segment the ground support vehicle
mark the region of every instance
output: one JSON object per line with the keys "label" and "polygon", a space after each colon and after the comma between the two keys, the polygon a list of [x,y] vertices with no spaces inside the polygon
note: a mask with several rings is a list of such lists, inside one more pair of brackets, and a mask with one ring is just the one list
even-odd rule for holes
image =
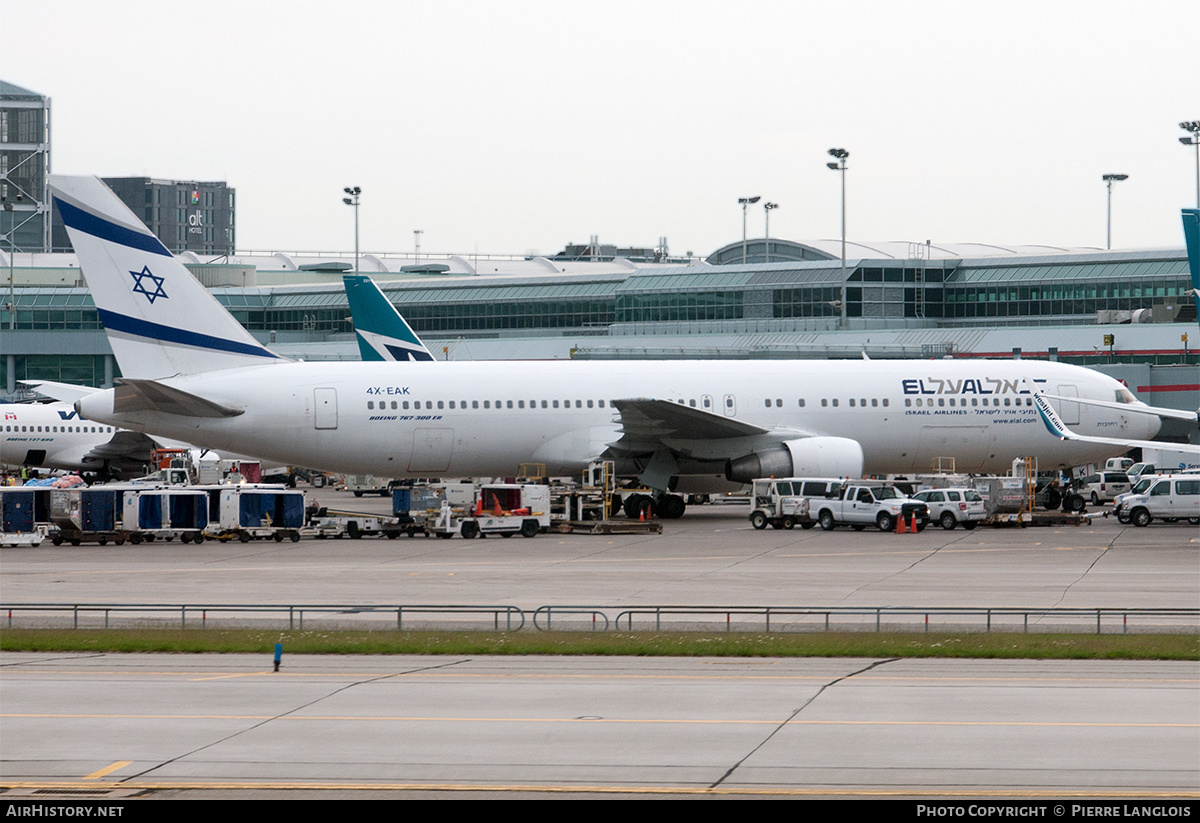
{"label": "ground support vehicle", "polygon": [[324,508],[308,517],[304,528],[300,530],[301,536],[322,539],[348,537],[352,539],[358,539],[365,536],[377,536],[382,535],[394,539],[405,533],[407,524],[398,518],[355,512],[329,510]]}
{"label": "ground support vehicle", "polygon": [[195,486],[177,487],[126,487],[120,491],[122,504],[122,522],[131,542],[136,544],[161,539],[170,541],[177,537],[184,543],[194,542],[201,543],[204,539],[204,530],[209,526],[209,494],[203,487]]}
{"label": "ground support vehicle", "polygon": [[971,530],[986,518],[984,500],[974,488],[950,488],[929,489],[914,494],[914,499],[922,501],[928,506],[930,521],[940,524],[943,529],[950,530],[961,524],[964,529]]}
{"label": "ground support vehicle", "polygon": [[1130,479],[1124,471],[1110,470],[1087,475],[1081,482],[1077,491],[1078,495],[1093,505],[1100,505],[1106,502],[1111,502],[1120,494],[1130,491],[1131,487]]}
{"label": "ground support vehicle", "polygon": [[806,529],[812,528],[818,522],[812,515],[813,503],[805,493],[805,484],[809,484],[808,495],[819,495],[823,500],[830,487],[830,482],[840,488],[841,480],[825,481],[818,479],[788,478],[763,478],[752,481],[751,509],[749,519],[752,526],[760,530],[769,525],[774,528],[791,529],[798,525]]}
{"label": "ground support vehicle", "polygon": [[440,507],[434,512],[426,512],[425,532],[447,539],[457,533],[468,539],[496,534],[506,538],[518,534],[524,537],[534,537],[550,529],[550,500],[549,487],[542,484],[500,484],[479,485],[472,504],[465,506],[454,506],[449,498],[442,498]]}
{"label": "ground support vehicle", "polygon": [[5,487],[0,489],[0,545],[8,546],[29,545],[38,546],[42,540],[57,534],[57,529],[51,521],[50,512],[51,488]]}
{"label": "ground support vehicle", "polygon": [[123,489],[99,485],[91,488],[77,487],[66,489],[52,489],[50,497],[50,520],[57,529],[50,537],[56,546],[68,541],[72,546],[87,542],[103,545],[112,542],[121,546],[130,536],[130,532],[123,527]]}
{"label": "ground support vehicle", "polygon": [[[925,503],[904,496],[893,487],[882,483],[865,481],[853,481],[846,484],[841,490],[839,497],[820,501],[816,508],[816,518],[822,529],[828,531],[840,525],[848,525],[859,530],[873,525],[881,531],[889,532],[896,529],[898,519],[903,518],[905,524],[915,523],[917,530],[923,530],[929,521],[929,510]],[[810,515],[814,510],[810,504]]]}
{"label": "ground support vehicle", "polygon": [[1135,526],[1144,527],[1156,519],[1171,523],[1185,520],[1192,525],[1200,524],[1200,475],[1190,474],[1177,474],[1146,478],[1150,481],[1142,493],[1124,495],[1117,511],[1119,522],[1132,522]]}
{"label": "ground support vehicle", "polygon": [[235,538],[243,542],[268,537],[279,542],[286,538],[295,542],[300,539],[300,531],[304,526],[305,503],[303,491],[290,490],[278,485],[244,485],[208,487],[210,522],[203,534],[218,540],[227,541]]}
{"label": "ground support vehicle", "polygon": [[355,497],[361,497],[365,494],[375,494],[385,497],[391,493],[392,485],[390,480],[369,475],[345,475],[343,489],[352,492]]}

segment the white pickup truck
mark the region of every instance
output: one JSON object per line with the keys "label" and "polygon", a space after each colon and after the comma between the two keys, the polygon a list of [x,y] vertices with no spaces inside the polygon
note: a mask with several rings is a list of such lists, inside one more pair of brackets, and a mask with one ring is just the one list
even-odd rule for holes
{"label": "white pickup truck", "polygon": [[897,518],[903,517],[906,523],[911,523],[915,516],[918,530],[923,530],[928,523],[929,511],[926,503],[906,497],[894,487],[881,483],[864,482],[845,485],[839,498],[810,502],[810,516],[814,516],[823,530],[829,531],[840,525],[849,525],[859,531],[872,524],[882,531],[891,531],[896,528]]}

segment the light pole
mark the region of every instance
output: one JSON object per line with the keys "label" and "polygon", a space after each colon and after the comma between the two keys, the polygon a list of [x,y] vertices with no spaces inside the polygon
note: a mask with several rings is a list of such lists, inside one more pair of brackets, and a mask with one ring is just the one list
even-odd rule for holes
{"label": "light pole", "polygon": [[420,263],[420,236],[423,232],[423,230],[413,230],[414,237],[415,257],[415,263],[419,265]]}
{"label": "light pole", "polygon": [[1123,174],[1103,174],[1102,179],[1106,182],[1108,191],[1107,198],[1107,241],[1106,248],[1111,250],[1111,215],[1112,193],[1112,186],[1115,181],[1122,181],[1127,179],[1129,175]]}
{"label": "light pole", "polygon": [[739,198],[738,202],[741,204],[743,211],[743,264],[747,263],[747,210],[749,205],[756,203],[762,198],[759,196]]}
{"label": "light pole", "polygon": [[[16,214],[14,210],[15,204],[9,201],[7,196],[0,198],[3,202],[3,210],[9,214],[9,227],[8,236],[10,248],[9,257],[10,261],[9,284],[9,299],[8,303],[10,331],[15,329],[15,300],[14,277],[15,241],[15,230]],[[17,204],[23,200],[23,195],[18,193],[15,199]]]}
{"label": "light pole", "polygon": [[1181,128],[1191,133],[1189,137],[1180,137],[1179,140],[1182,144],[1194,146],[1196,151],[1197,185],[1197,208],[1200,208],[1200,121],[1186,121],[1179,124]]}
{"label": "light pole", "polygon": [[350,196],[343,198],[343,203],[354,207],[355,227],[355,261],[354,272],[357,276],[359,272],[359,204],[361,188],[357,186],[343,188],[344,192]]}
{"label": "light pole", "polygon": [[841,316],[844,321],[847,316],[846,293],[846,218],[845,173],[847,168],[846,162],[850,152],[842,148],[831,148],[827,153],[838,161],[827,163],[827,167],[840,173],[841,179]]}
{"label": "light pole", "polygon": [[765,262],[769,263],[769,240],[770,236],[769,227],[769,220],[771,211],[778,208],[778,204],[771,202],[764,203],[765,217],[765,233],[766,237]]}

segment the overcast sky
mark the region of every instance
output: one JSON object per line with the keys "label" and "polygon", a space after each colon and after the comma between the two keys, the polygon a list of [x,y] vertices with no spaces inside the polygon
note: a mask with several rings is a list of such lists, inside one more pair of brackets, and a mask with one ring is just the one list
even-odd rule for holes
{"label": "overcast sky", "polygon": [[[203,3],[0,0],[0,78],[52,97],[53,172],[224,181],[236,188],[239,250],[352,250],[354,217],[341,201],[343,185],[362,186],[362,250],[408,252],[419,228],[423,253],[551,253],[594,236],[617,245],[652,246],[665,235],[673,253],[706,254],[742,236],[740,197],[756,195],[778,203],[770,235],[800,240],[840,236],[839,176],[825,167],[830,147],[846,148],[849,239],[1105,246],[1105,173],[1127,173],[1113,196],[1113,247],[1183,247],[1179,208],[1196,205],[1196,154],[1179,143],[1181,120],[1200,120],[1200,3],[1195,0],[1052,2],[798,2],[447,0],[428,2],[209,0]],[[750,210],[749,234],[763,236],[762,203]]]}

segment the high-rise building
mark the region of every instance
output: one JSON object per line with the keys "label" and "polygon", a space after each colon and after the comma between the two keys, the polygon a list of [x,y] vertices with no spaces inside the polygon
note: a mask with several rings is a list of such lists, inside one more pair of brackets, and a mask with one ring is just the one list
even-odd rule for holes
{"label": "high-rise building", "polygon": [[[173,181],[140,177],[104,177],[103,180],[143,223],[174,253],[189,251],[204,255],[232,255],[235,249],[235,191],[224,182]],[[68,240],[60,217],[56,214],[54,220],[54,245],[56,250],[69,250]]]}

